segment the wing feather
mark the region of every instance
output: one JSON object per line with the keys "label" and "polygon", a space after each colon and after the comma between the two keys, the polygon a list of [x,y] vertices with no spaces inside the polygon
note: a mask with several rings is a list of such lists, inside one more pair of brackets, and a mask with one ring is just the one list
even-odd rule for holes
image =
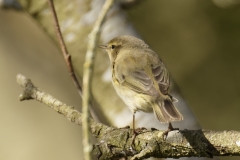
{"label": "wing feather", "polygon": [[[143,67],[140,67],[137,65],[132,64],[131,67],[133,68],[128,68],[124,65],[123,61],[122,63],[118,63],[119,65],[115,67],[117,71],[115,76],[120,83],[125,86],[127,86],[132,90],[139,93],[146,94],[154,96],[159,96],[159,91],[163,94],[168,94],[169,83],[169,75],[164,65],[158,58],[154,57],[147,57],[148,60],[147,63],[143,61],[143,65],[140,65]],[[139,59],[131,57],[132,58],[121,60],[126,62],[127,63],[136,63]],[[146,70],[146,66],[151,68],[147,69]],[[132,66],[136,66],[135,68]]]}

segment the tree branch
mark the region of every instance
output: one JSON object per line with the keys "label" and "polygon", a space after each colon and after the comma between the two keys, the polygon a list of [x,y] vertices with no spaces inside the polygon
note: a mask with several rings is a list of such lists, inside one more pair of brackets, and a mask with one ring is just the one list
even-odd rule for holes
{"label": "tree branch", "polygon": [[[132,130],[127,128],[121,129],[107,126],[90,119],[90,123],[91,132],[97,139],[98,143],[94,145],[92,153],[94,158],[102,160],[105,159],[115,159],[125,157],[132,156],[132,160],[142,159],[151,157],[162,158],[167,158],[174,157],[172,158],[189,157],[203,157],[224,156],[240,156],[240,131],[222,131],[200,130],[189,130],[171,131],[165,140],[162,136],[164,131],[160,131],[153,129],[150,131],[142,129],[140,134],[136,138],[134,142],[134,146],[131,146],[131,136]],[[82,125],[82,114],[76,110],[71,106],[66,105],[33,85],[31,81],[22,75],[18,74],[17,77],[17,83],[24,88],[23,92],[20,96],[20,101],[34,99],[45,104],[64,116],[71,121],[79,125]]]}

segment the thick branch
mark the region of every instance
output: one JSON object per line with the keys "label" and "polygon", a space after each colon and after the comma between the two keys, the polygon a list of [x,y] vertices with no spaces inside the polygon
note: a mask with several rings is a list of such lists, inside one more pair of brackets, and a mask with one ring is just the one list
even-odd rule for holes
{"label": "thick branch", "polygon": [[[221,131],[199,130],[189,130],[171,131],[165,140],[162,136],[164,131],[160,131],[153,129],[150,131],[142,128],[142,133],[137,136],[134,142],[134,146],[131,146],[131,129],[126,128],[124,129],[118,129],[113,127],[109,127],[100,123],[95,122],[94,120],[90,119],[90,123],[91,133],[98,139],[98,143],[94,145],[93,152],[94,159],[114,159],[116,158],[132,156],[132,159],[141,159],[151,157],[164,158],[175,157],[173,158],[186,157],[201,157],[224,156],[240,156],[240,131]],[[24,92],[20,96],[20,100],[36,99],[36,100],[45,104],[66,117],[71,121],[79,125],[82,125],[82,114],[76,110],[72,106],[68,106],[46,93],[35,87],[30,80],[22,75],[17,75],[17,83],[24,88]]]}

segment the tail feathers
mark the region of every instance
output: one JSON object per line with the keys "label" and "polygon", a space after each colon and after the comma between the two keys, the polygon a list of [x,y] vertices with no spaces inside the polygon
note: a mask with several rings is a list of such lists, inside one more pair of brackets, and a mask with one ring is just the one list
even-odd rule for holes
{"label": "tail feathers", "polygon": [[160,122],[165,123],[169,123],[173,121],[179,121],[183,120],[183,116],[181,114],[173,104],[171,100],[170,99],[166,99],[164,100],[157,100],[153,105],[153,107],[154,113],[156,117]]}

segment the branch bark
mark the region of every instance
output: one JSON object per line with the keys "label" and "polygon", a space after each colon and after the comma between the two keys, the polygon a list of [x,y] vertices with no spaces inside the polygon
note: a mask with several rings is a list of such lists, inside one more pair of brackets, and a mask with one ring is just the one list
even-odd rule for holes
{"label": "branch bark", "polygon": [[[107,126],[90,119],[90,126],[92,135],[97,138],[97,142],[94,146],[92,151],[94,159],[114,159],[131,156],[133,160],[142,159],[152,157],[160,158],[201,157],[226,156],[240,156],[240,131],[223,131],[201,130],[185,130],[173,131],[169,133],[166,139],[161,135],[165,132],[154,129],[150,131],[145,129],[141,129],[141,133],[136,138],[132,147],[131,144],[132,139],[131,136],[132,131],[128,128],[123,128],[121,129]],[[33,85],[31,81],[24,76],[19,74],[17,77],[17,83],[24,88],[23,92],[19,97],[21,101],[25,100],[34,99],[45,104],[64,116],[71,121],[79,125],[82,125],[82,114],[76,110],[71,106],[66,105]]]}

